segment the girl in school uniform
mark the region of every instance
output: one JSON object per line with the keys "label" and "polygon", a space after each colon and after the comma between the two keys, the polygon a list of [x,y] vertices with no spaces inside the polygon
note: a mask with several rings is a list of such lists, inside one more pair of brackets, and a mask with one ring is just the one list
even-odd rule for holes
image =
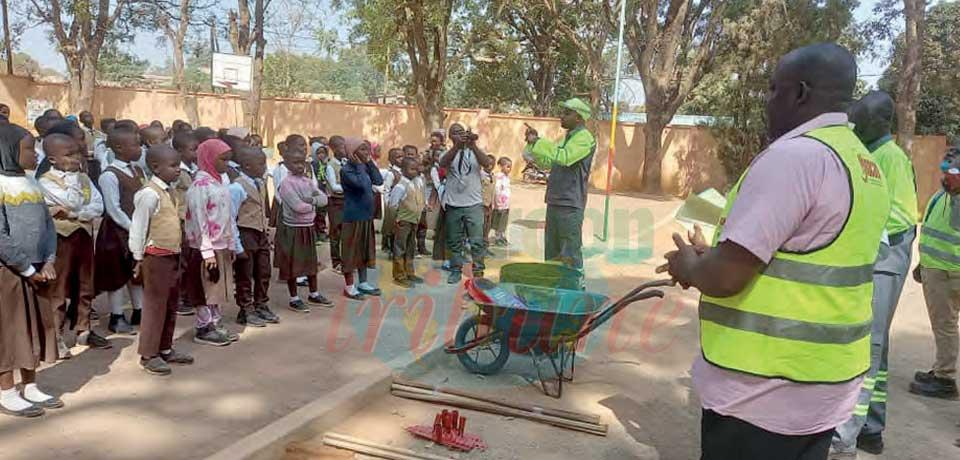
{"label": "girl in school uniform", "polygon": [[[347,138],[345,144],[348,162],[341,170],[341,178],[344,194],[344,202],[341,255],[342,259],[342,271],[346,284],[344,294],[348,298],[356,300],[364,299],[364,295],[380,296],[380,290],[367,280],[367,268],[375,268],[376,248],[374,225],[374,199],[373,186],[380,186],[384,182],[378,168],[371,158],[371,143],[357,138]],[[355,271],[357,275],[357,281],[353,276]]]}
{"label": "girl in school uniform", "polygon": [[[45,410],[63,407],[63,402],[59,398],[43,393],[36,385],[36,370],[41,361],[53,363],[57,358],[56,333],[54,311],[49,303],[40,299],[35,290],[54,280],[56,276],[53,266],[56,250],[57,234],[40,190],[34,179],[26,177],[25,169],[36,168],[36,159],[32,148],[33,138],[22,127],[0,123],[0,234],[0,343],[0,412],[15,416],[32,417],[42,415]],[[19,370],[23,387],[22,393],[14,384],[14,370]]]}

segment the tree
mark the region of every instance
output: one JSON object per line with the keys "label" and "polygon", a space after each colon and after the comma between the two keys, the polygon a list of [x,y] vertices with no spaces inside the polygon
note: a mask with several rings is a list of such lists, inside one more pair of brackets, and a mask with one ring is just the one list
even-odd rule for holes
{"label": "tree", "polygon": [[[960,135],[960,87],[956,83],[956,76],[960,74],[960,35],[957,28],[960,23],[960,3],[953,2],[936,4],[927,12],[922,40],[921,89],[917,99],[916,132],[920,134],[933,134]],[[905,38],[902,33],[895,41],[891,62],[879,84],[881,88],[890,93],[895,99],[900,100],[898,92],[902,75],[900,66],[904,59]]]}
{"label": "tree", "polygon": [[[712,65],[718,39],[721,35],[724,12],[727,2],[723,0],[626,0],[627,4],[628,19],[625,31],[625,43],[632,59],[640,74],[644,88],[647,117],[644,127],[644,138],[643,191],[650,193],[661,193],[662,136],[664,129],[691,92],[695,89]],[[608,12],[607,18],[615,17]]]}
{"label": "tree", "polygon": [[903,0],[903,10],[905,26],[903,37],[904,51],[900,67],[901,73],[898,83],[896,105],[898,141],[906,152],[911,152],[912,144],[916,129],[916,106],[921,87],[921,67],[922,63],[921,52],[924,30],[924,20],[927,0]]}
{"label": "tree", "polygon": [[725,14],[725,31],[716,51],[716,64],[690,96],[686,104],[679,110],[683,113],[709,115],[714,119],[708,126],[717,144],[717,152],[726,173],[728,183],[733,184],[754,158],[769,142],[766,126],[765,97],[774,68],[781,57],[792,49],[818,42],[841,42],[856,54],[862,45],[855,32],[852,13],[858,0],[798,0],[787,2],[776,0],[739,0],[729,4]]}
{"label": "tree", "polygon": [[101,51],[97,66],[97,72],[99,80],[122,86],[135,86],[143,80],[143,76],[149,65],[148,61],[121,50],[115,45],[109,44]]}
{"label": "tree", "polygon": [[91,109],[97,77],[97,68],[100,55],[108,38],[117,38],[127,35],[129,31],[140,23],[139,16],[132,11],[131,4],[138,0],[90,0],[86,1],[58,0],[30,0],[30,5],[25,7],[31,19],[38,19],[52,28],[52,34],[65,61],[69,77],[69,106],[72,113]]}
{"label": "tree", "polygon": [[254,0],[253,24],[251,28],[251,18],[249,0],[238,0],[238,10],[230,10],[228,14],[228,36],[234,54],[248,56],[253,47],[254,52],[251,81],[251,88],[247,99],[244,103],[245,125],[254,132],[259,132],[260,119],[259,115],[262,93],[264,61],[266,42],[264,35],[266,9],[265,0]]}
{"label": "tree", "polygon": [[556,26],[559,33],[568,40],[586,65],[586,79],[588,83],[588,97],[596,114],[600,106],[606,66],[605,52],[610,33],[614,28],[608,0],[541,0],[546,15]]}
{"label": "tree", "polygon": [[[519,0],[500,0],[496,6],[499,11],[495,19],[504,21],[521,46],[521,52],[512,54],[509,64],[517,65],[525,60],[526,79],[529,83],[529,89],[524,94],[534,115],[546,116],[553,110],[555,98],[555,86],[560,57],[561,37],[557,30],[558,22],[554,21],[550,11],[545,8],[544,4]],[[514,76],[508,70],[506,78],[513,82]],[[503,87],[497,83],[496,88]]]}
{"label": "tree", "polygon": [[199,115],[196,97],[188,94],[188,87],[185,71],[185,49],[187,34],[192,24],[191,22],[198,11],[205,9],[208,5],[198,4],[197,0],[181,0],[177,3],[170,3],[166,0],[156,0],[155,10],[156,20],[172,50],[173,81],[178,93],[179,104],[185,108],[190,123],[195,126],[199,125]]}
{"label": "tree", "polygon": [[13,61],[14,75],[18,75],[36,79],[47,77],[62,77],[57,71],[44,67],[27,53],[19,52],[13,52]]}

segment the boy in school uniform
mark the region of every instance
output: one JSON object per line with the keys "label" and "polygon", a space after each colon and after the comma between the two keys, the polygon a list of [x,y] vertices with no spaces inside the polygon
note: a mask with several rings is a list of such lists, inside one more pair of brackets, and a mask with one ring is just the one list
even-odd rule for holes
{"label": "boy in school uniform", "polygon": [[176,150],[166,144],[152,145],[146,153],[146,163],[155,174],[134,197],[135,208],[129,233],[129,248],[135,261],[134,276],[143,280],[145,295],[145,304],[138,349],[140,364],[145,371],[154,375],[167,375],[171,373],[170,364],[191,364],[195,361],[190,355],[173,350],[173,338],[179,300],[179,277],[182,231],[178,214],[177,197],[173,185],[180,175],[180,157]]}
{"label": "boy in school uniform", "polygon": [[394,237],[392,258],[393,262],[393,277],[395,284],[410,289],[416,283],[422,283],[423,279],[415,275],[414,264],[414,258],[417,252],[417,230],[425,205],[424,182],[419,178],[420,172],[420,163],[418,159],[411,157],[404,157],[401,163],[402,175],[398,182],[391,190],[388,200],[388,209],[393,210],[395,217]]}
{"label": "boy in school uniform", "polygon": [[486,255],[492,257],[494,254],[490,250],[489,235],[492,225],[492,218],[496,195],[495,180],[493,171],[496,164],[496,156],[488,154],[489,165],[483,167],[481,178],[484,215],[483,226],[483,238],[486,249]]}
{"label": "boy in school uniform", "polygon": [[326,208],[329,221],[328,230],[330,245],[331,262],[333,270],[338,273],[342,273],[341,240],[341,234],[343,225],[344,209],[344,191],[341,182],[341,171],[347,156],[345,139],[341,136],[335,135],[330,138],[330,144],[334,157],[328,161],[326,168],[326,178],[328,202]]}
{"label": "boy in school uniform", "polygon": [[266,172],[266,157],[260,148],[239,148],[235,153],[235,159],[240,166],[239,175],[233,182],[240,185],[245,191],[246,199],[240,204],[237,219],[240,239],[244,250],[234,261],[235,291],[235,299],[240,309],[237,318],[237,324],[263,328],[267,323],[278,323],[279,319],[269,308],[268,291],[272,269],[270,263],[270,239],[267,233],[270,208],[263,177]]}
{"label": "boy in school uniform", "polygon": [[[388,157],[389,167],[383,176],[382,192],[389,202],[390,193],[394,185],[398,183],[402,177],[401,162],[404,156],[403,151],[398,148],[391,148],[388,153]],[[393,234],[396,215],[395,210],[387,206],[383,214],[383,218],[381,227],[382,243],[381,241],[382,250],[390,254],[393,252]]]}
{"label": "boy in school uniform", "polygon": [[[193,181],[194,176],[198,168],[196,162],[197,155],[196,150],[199,143],[191,130],[180,130],[175,133],[172,140],[172,146],[180,156],[179,175],[173,186],[177,200],[178,214],[182,230],[186,215],[186,193]],[[183,316],[192,316],[195,312],[195,308],[190,302],[187,289],[187,277],[192,273],[188,264],[191,259],[192,248],[187,244],[185,236],[181,240],[181,258],[179,288],[180,302],[178,307],[177,314]]]}
{"label": "boy in school uniform", "polygon": [[[108,145],[115,155],[113,163],[104,170],[99,180],[106,212],[96,239],[94,282],[97,293],[105,293],[111,308],[111,314],[108,330],[120,334],[135,334],[133,327],[140,324],[143,292],[140,280],[133,276],[133,259],[129,249],[129,232],[134,206],[134,195],[141,189],[146,178],[143,170],[134,164],[141,158],[140,140],[137,131],[126,127],[122,127],[118,124],[108,135]],[[124,300],[123,287],[128,289],[133,307],[129,323],[123,313]]]}
{"label": "boy in school uniform", "polygon": [[[94,255],[93,221],[103,213],[103,200],[89,177],[81,171],[84,146],[64,134],[51,134],[45,140],[47,153],[51,168],[39,181],[57,233],[57,256],[53,266],[58,276],[54,281],[43,286],[38,292],[56,311],[57,344],[60,359],[65,359],[71,356],[62,338],[64,326],[68,318],[77,334],[77,343],[101,350],[111,348],[110,342],[93,331],[90,320],[94,295]],[[75,308],[68,309],[67,302],[68,297]]]}

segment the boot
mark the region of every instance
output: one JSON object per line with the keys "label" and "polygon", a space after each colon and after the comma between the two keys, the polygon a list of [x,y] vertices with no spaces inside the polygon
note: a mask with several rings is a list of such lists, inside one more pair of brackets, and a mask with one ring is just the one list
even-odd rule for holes
{"label": "boot", "polygon": [[957,399],[959,395],[956,381],[952,379],[933,376],[931,380],[927,382],[911,382],[909,389],[910,393],[928,397],[952,400]]}

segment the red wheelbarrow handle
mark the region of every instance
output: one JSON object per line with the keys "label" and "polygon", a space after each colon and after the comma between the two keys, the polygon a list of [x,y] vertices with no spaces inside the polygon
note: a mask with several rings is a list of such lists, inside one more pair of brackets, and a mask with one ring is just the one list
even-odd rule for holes
{"label": "red wheelbarrow handle", "polygon": [[603,324],[626,307],[638,301],[655,297],[662,298],[665,294],[660,290],[646,290],[655,287],[667,287],[674,286],[675,282],[671,280],[654,280],[640,285],[618,300],[586,321],[576,337],[578,339],[582,338]]}

